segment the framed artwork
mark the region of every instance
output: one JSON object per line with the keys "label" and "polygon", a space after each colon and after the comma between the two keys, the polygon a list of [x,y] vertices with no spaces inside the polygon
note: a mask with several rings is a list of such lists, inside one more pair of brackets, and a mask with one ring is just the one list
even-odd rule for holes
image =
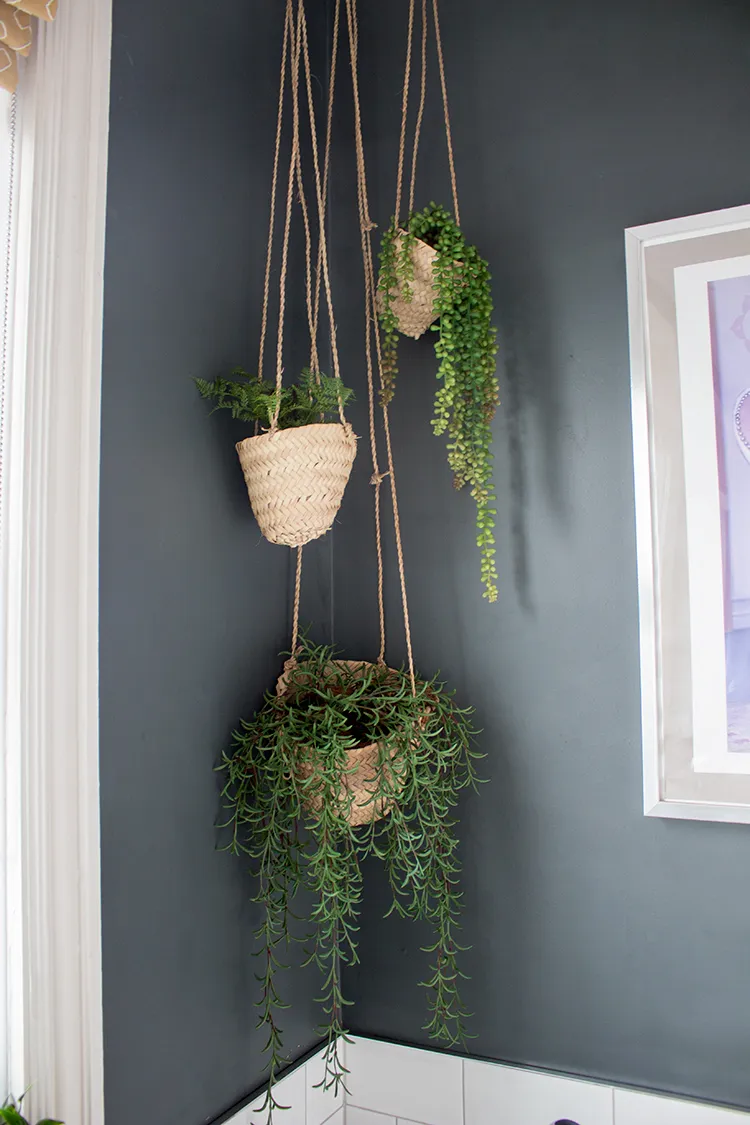
{"label": "framed artwork", "polygon": [[625,233],[630,341],[639,601],[644,785],[644,810],[647,815],[750,823],[750,205],[628,229]]}

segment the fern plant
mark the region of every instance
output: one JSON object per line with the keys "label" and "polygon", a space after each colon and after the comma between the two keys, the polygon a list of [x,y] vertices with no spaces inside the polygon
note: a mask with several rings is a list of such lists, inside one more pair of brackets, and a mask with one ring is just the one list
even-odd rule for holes
{"label": "fern plant", "polygon": [[481,555],[481,573],[485,597],[493,603],[497,598],[494,528],[495,502],[492,480],[491,423],[500,397],[496,371],[496,331],[491,322],[493,309],[488,264],[468,242],[446,208],[431,202],[424,210],[411,214],[406,233],[400,231],[394,219],[383,237],[380,260],[379,289],[383,347],[384,398],[387,402],[394,393],[398,364],[399,328],[393,303],[397,295],[408,302],[413,294],[413,268],[411,252],[416,239],[423,241],[439,252],[434,267],[435,312],[439,319],[433,326],[440,384],[435,395],[433,430],[437,436],[447,435],[448,460],[457,490],[468,484],[476,504],[477,542]]}
{"label": "fern plant", "polygon": [[[339,401],[344,405],[353,399],[353,392],[337,379],[305,368],[301,373],[298,383],[282,387],[278,423],[281,429],[308,425],[338,417]],[[272,425],[277,403],[277,393],[275,383],[254,378],[239,367],[232,371],[232,380],[219,377],[212,381],[195,379],[196,386],[203,399],[215,400],[215,409],[229,409],[234,419],[268,426]]]}
{"label": "fern plant", "polygon": [[[430,964],[422,984],[428,993],[429,1035],[450,1044],[464,1043],[466,1013],[460,998],[457,958],[463,947],[457,941],[461,898],[454,811],[460,789],[476,783],[470,716],[437,681],[418,680],[413,694],[409,674],[376,665],[349,666],[337,660],[333,649],[303,640],[296,662],[287,662],[285,692],[269,692],[261,709],[235,732],[233,750],[224,757],[230,850],[249,856],[258,884],[256,899],[264,909],[258,934],[261,969],[260,1025],[266,1027],[269,1062],[268,1113],[277,1108],[273,1083],[285,1061],[279,1014],[285,1006],[276,980],[291,933],[288,920],[297,891],[307,891],[314,902],[308,916],[307,963],[314,962],[321,974],[322,1033],[327,1044],[324,1087],[338,1090],[346,1076],[339,1050],[347,1031],[341,967],[358,963],[357,933],[362,891],[361,860],[374,855],[386,865],[393,897],[391,912],[431,923],[435,938],[425,950]],[[371,801],[388,810],[380,819],[354,827],[349,820],[354,797],[344,784],[351,771],[348,752],[377,742],[377,761],[370,787]]]}
{"label": "fern plant", "polygon": [[[13,1097],[8,1097],[2,1107],[0,1107],[0,1121],[6,1125],[30,1125],[29,1121],[21,1114],[22,1103],[25,1095],[16,1101]],[[37,1122],[37,1125],[63,1125],[63,1123],[53,1119],[46,1118]]]}

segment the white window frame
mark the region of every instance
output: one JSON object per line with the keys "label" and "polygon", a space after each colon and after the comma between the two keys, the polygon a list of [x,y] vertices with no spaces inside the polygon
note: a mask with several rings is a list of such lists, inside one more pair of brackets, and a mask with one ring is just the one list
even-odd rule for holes
{"label": "white window frame", "polygon": [[[6,849],[5,880],[21,920],[20,939],[11,944],[4,1018],[12,1091],[30,1087],[27,1103],[30,1116],[54,1115],[74,1125],[104,1125],[98,757],[98,524],[102,308],[112,0],[63,0],[56,23],[39,26],[33,57],[23,71],[18,99],[11,346],[6,403],[6,453],[4,461],[4,530],[7,550],[2,583],[5,661],[3,730],[4,810],[15,809],[18,849]],[[2,903],[15,935],[20,927]]]}

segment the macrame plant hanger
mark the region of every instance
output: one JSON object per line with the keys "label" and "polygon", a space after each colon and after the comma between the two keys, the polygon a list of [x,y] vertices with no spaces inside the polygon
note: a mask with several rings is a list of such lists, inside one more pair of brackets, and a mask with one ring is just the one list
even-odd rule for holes
{"label": "macrame plant hanger", "polygon": [[[416,0],[410,0],[402,98],[402,107],[394,216],[394,225],[405,240],[410,219],[414,211],[417,162],[427,93],[427,56],[429,16],[431,11],[435,37],[453,207],[455,224],[460,227],[460,214],[445,70],[438,7],[438,0],[420,0],[421,31],[420,42],[420,72],[419,95],[412,148],[406,228],[401,226],[401,217],[406,160],[410,92],[412,73],[412,59],[415,52],[416,26]],[[392,307],[401,333],[414,338],[420,337],[436,321],[433,271],[438,255],[435,249],[420,239],[413,239],[408,249],[411,259],[412,280],[409,285],[408,297],[399,292],[392,298]]]}
{"label": "macrame plant hanger", "polygon": [[[381,485],[387,477],[390,486],[409,676],[413,692],[416,684],[406,585],[405,569],[392,446],[387,406],[382,406],[387,468],[385,472],[381,471],[377,445],[376,424],[375,366],[373,356],[373,334],[378,365],[380,369],[380,342],[375,311],[375,272],[371,233],[374,226],[369,216],[357,69],[357,10],[350,0],[345,0],[348,29],[355,112],[355,140],[357,164],[358,206],[365,277],[366,321],[365,345],[369,411],[369,432],[373,471],[371,479],[375,498],[375,535],[377,559],[377,596],[379,620],[379,647],[377,663],[384,668],[386,641],[381,506]],[[319,191],[320,223],[324,224],[322,194],[329,179],[331,126],[339,40],[342,0],[336,0],[333,27],[333,40],[328,105],[325,155],[322,176],[319,167],[306,27],[302,16],[301,53],[310,117],[314,170]],[[297,661],[299,634],[299,615],[302,569],[302,553],[299,547],[294,588],[291,655],[277,688],[280,694],[285,691],[287,674]],[[313,318],[320,274],[318,270],[313,308]],[[323,251],[324,279],[325,275],[325,251]],[[303,0],[299,0],[300,11]]]}
{"label": "macrame plant hanger", "polygon": [[[381,513],[381,486],[387,476],[390,488],[408,668],[413,693],[416,693],[416,685],[400,518],[388,406],[383,393],[383,373],[381,340],[376,305],[376,278],[372,234],[375,225],[370,216],[358,76],[358,25],[356,0],[345,0],[347,19],[353,97],[358,204],[365,289],[365,350],[368,390],[370,442],[373,472],[371,482],[374,488],[375,533],[377,560],[377,594],[380,634],[378,663],[385,665],[386,641]],[[375,370],[376,363],[380,387],[380,403],[386,454],[387,470],[384,474],[380,468],[376,431]]]}
{"label": "macrame plant hanger", "polygon": [[[291,88],[292,130],[281,246],[276,357],[275,404],[269,432],[246,439],[237,446],[253,509],[264,536],[272,542],[299,547],[329,531],[339,507],[356,452],[356,438],[345,416],[329,267],[325,224],[324,187],[320,172],[311,89],[307,28],[303,2],[286,1],[271,197],[271,203],[263,295],[257,379],[262,382],[268,329],[270,295],[287,73]],[[299,198],[305,237],[306,304],[310,339],[310,369],[319,383],[318,331],[322,288],[328,317],[333,371],[337,388],[339,424],[315,424],[281,429],[278,423],[282,404],[284,339],[289,250],[295,187]],[[318,224],[317,269],[314,296],[312,280],[312,234],[303,181],[300,115],[301,70],[304,70],[310,108],[310,124]],[[330,146],[331,87],[326,163]]]}
{"label": "macrame plant hanger", "polygon": [[[305,236],[306,305],[311,344],[310,369],[319,377],[320,370],[317,343],[322,288],[325,294],[330,325],[332,361],[335,377],[342,386],[330,281],[326,235],[325,210],[329,180],[339,23],[338,4],[334,22],[331,70],[329,80],[323,169],[321,173],[313,97],[313,88],[304,0],[297,0],[296,27],[293,10],[293,0],[287,0],[284,56],[290,41],[294,46],[293,53],[296,59],[292,67],[293,111],[295,119],[293,138],[293,154],[290,163],[282,264],[285,260],[294,181],[297,185]],[[312,250],[312,235],[303,186],[301,156],[299,143],[294,144],[294,136],[299,136],[299,108],[300,68],[304,75],[304,86],[309,112],[310,135],[318,221],[318,250],[313,284]],[[298,651],[299,619],[302,573],[302,544],[298,544],[294,587],[291,656],[285,667],[285,673],[294,665]],[[262,366],[275,208],[272,203],[265,285],[264,314],[261,336],[259,372]],[[350,425],[345,421],[343,402],[339,392],[339,415],[352,442],[357,442]],[[281,314],[277,353],[277,388],[281,377]],[[283,674],[276,689],[281,695],[285,689],[286,678]],[[279,120],[281,119],[284,81],[282,77],[279,105]],[[276,168],[281,129],[280,124],[277,128],[277,145]],[[283,293],[284,281],[283,276],[279,284]]]}
{"label": "macrame plant hanger", "polygon": [[[439,17],[438,0],[421,0],[421,59],[420,94],[414,133],[409,190],[408,215],[412,214],[414,207],[417,159],[426,98],[427,73],[428,6],[432,12],[441,90],[445,133],[455,222],[460,227],[460,214],[445,70]],[[398,161],[395,218],[399,223],[402,202],[407,130],[412,55],[414,50],[416,0],[410,0],[406,55],[402,96],[402,112]]]}

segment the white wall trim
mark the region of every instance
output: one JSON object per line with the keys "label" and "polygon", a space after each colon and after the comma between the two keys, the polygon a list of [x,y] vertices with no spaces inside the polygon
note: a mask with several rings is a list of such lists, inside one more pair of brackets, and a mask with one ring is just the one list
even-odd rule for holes
{"label": "white wall trim", "polygon": [[28,1102],[30,1116],[54,1115],[76,1125],[104,1125],[103,1082],[98,744],[98,556],[99,418],[111,24],[111,0],[75,0],[61,5],[58,20],[40,29],[35,57],[24,71],[19,101],[18,208],[6,487],[8,562],[4,593],[7,609],[6,750],[20,762],[23,944],[13,972],[22,983],[22,1048],[13,1057],[13,1086],[31,1086]]}

